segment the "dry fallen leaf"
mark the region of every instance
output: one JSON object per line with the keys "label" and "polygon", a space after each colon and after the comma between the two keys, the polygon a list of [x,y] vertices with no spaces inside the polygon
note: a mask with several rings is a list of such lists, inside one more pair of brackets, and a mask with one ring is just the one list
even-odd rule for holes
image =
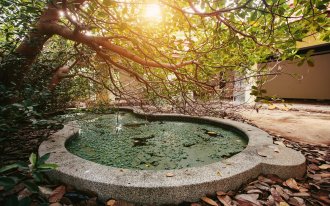
{"label": "dry fallen leaf", "polygon": [[64,194],[65,194],[66,190],[65,186],[64,185],[60,185],[62,186],[59,186],[54,190],[53,191],[51,195],[50,195],[48,200],[49,200],[50,203],[54,203],[60,201]]}
{"label": "dry fallen leaf", "polygon": [[224,160],[220,162],[223,162],[221,163],[228,165],[232,165],[233,163],[226,160]]}
{"label": "dry fallen leaf", "polygon": [[277,202],[284,202],[284,201],[279,193],[275,188],[271,188],[270,190],[271,194],[273,197],[276,203]]}
{"label": "dry fallen leaf", "polygon": [[220,202],[225,206],[231,206],[232,205],[232,201],[230,197],[227,195],[223,196],[219,196],[217,197]]}
{"label": "dry fallen leaf", "polygon": [[299,192],[308,192],[308,189],[303,187],[299,187]]}
{"label": "dry fallen leaf", "polygon": [[191,203],[190,206],[201,206],[201,204],[197,203]]}
{"label": "dry fallen leaf", "polygon": [[319,166],[318,166],[314,164],[309,164],[308,167],[309,169],[317,171],[320,170]]}
{"label": "dry fallen leaf", "polygon": [[210,205],[214,206],[218,206],[218,204],[213,200],[205,196],[201,198],[204,202]]}
{"label": "dry fallen leaf", "polygon": [[269,154],[268,150],[263,149],[259,149],[258,151],[257,149],[257,154],[262,157],[272,158],[273,156],[270,154]]}
{"label": "dry fallen leaf", "polygon": [[123,200],[116,200],[113,206],[134,206],[134,204]]}
{"label": "dry fallen leaf", "polygon": [[106,204],[108,206],[114,206],[116,202],[116,200],[111,199],[107,201]]}
{"label": "dry fallen leaf", "polygon": [[309,183],[309,185],[314,187],[319,190],[320,188],[320,186],[313,183]]}
{"label": "dry fallen leaf", "polygon": [[263,182],[269,184],[273,184],[274,182],[274,181],[261,175],[258,177],[258,181]]}
{"label": "dry fallen leaf", "polygon": [[236,195],[235,198],[236,199],[243,202],[249,202],[259,206],[259,205],[261,206],[261,203],[257,200],[259,196],[259,194],[238,194],[240,195]]}
{"label": "dry fallen leaf", "polygon": [[319,166],[320,169],[325,170],[330,169],[330,165],[328,164],[321,164],[323,165]]}
{"label": "dry fallen leaf", "polygon": [[321,151],[317,150],[315,151],[321,154],[321,155],[326,156],[327,155],[327,151]]}
{"label": "dry fallen leaf", "polygon": [[330,205],[330,198],[327,196],[329,195],[328,192],[324,191],[321,190],[314,194],[312,192],[312,197],[313,197],[329,205]]}
{"label": "dry fallen leaf", "polygon": [[290,197],[289,203],[290,205],[297,206],[305,206],[304,200],[302,198],[296,197],[292,197],[291,199]]}
{"label": "dry fallen leaf", "polygon": [[221,177],[222,175],[220,171],[218,171],[217,170],[216,175]]}
{"label": "dry fallen leaf", "polygon": [[166,177],[174,177],[176,175],[174,173],[168,172],[170,173],[166,173]]}
{"label": "dry fallen leaf", "polygon": [[24,189],[18,193],[17,198],[19,200],[24,199],[22,198],[28,197],[33,194],[32,193],[29,189],[28,189],[26,188]]}
{"label": "dry fallen leaf", "polygon": [[311,174],[307,174],[308,177],[313,179],[314,180],[321,180],[322,179],[322,175],[320,174],[314,174],[316,175]]}
{"label": "dry fallen leaf", "polygon": [[283,147],[286,147],[284,143],[281,141],[274,141],[274,144],[276,144]]}
{"label": "dry fallen leaf", "polygon": [[311,195],[308,193],[304,192],[301,192],[297,193],[293,193],[292,196],[299,197],[308,197]]}
{"label": "dry fallen leaf", "polygon": [[281,186],[277,185],[275,185],[276,190],[280,195],[280,196],[286,200],[290,199],[289,198],[289,196],[284,190]]}
{"label": "dry fallen leaf", "polygon": [[53,192],[50,188],[42,186],[38,186],[40,192],[43,197],[48,198],[49,198],[49,197],[52,193]]}
{"label": "dry fallen leaf", "polygon": [[260,184],[255,184],[255,188],[256,187],[261,190],[268,191],[270,190],[269,186],[265,186]]}
{"label": "dry fallen leaf", "polygon": [[269,195],[267,201],[267,205],[275,205],[275,201],[272,195]]}
{"label": "dry fallen leaf", "polygon": [[219,196],[227,195],[227,193],[222,191],[218,191],[217,190],[216,195]]}
{"label": "dry fallen leaf", "polygon": [[63,205],[57,202],[56,203],[52,203],[48,206],[61,206]]}
{"label": "dry fallen leaf", "polygon": [[280,201],[279,206],[291,206],[285,202],[281,202]]}
{"label": "dry fallen leaf", "polygon": [[99,204],[97,202],[97,197],[95,197],[88,199],[86,202],[86,206],[98,206]]}
{"label": "dry fallen leaf", "polygon": [[276,105],[272,104],[268,106],[268,109],[272,110],[276,108]]}
{"label": "dry fallen leaf", "polygon": [[322,173],[320,174],[321,178],[330,178],[330,173]]}
{"label": "dry fallen leaf", "polygon": [[247,191],[248,194],[255,193],[262,194],[263,192],[261,190],[257,189],[252,189]]}
{"label": "dry fallen leaf", "polygon": [[285,182],[288,187],[295,190],[299,191],[300,188],[299,187],[297,183],[293,178],[290,178],[285,181]]}
{"label": "dry fallen leaf", "polygon": [[266,177],[271,180],[279,184],[280,184],[284,181],[276,175],[272,174],[267,174]]}

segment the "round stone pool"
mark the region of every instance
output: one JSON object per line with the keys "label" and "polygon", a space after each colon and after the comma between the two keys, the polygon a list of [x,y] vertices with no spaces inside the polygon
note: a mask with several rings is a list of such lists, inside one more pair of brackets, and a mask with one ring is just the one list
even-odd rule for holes
{"label": "round stone pool", "polygon": [[227,129],[217,125],[187,121],[149,120],[128,112],[115,112],[114,114],[100,115],[96,117],[93,115],[77,122],[80,128],[79,134],[78,134],[68,140],[65,147],[72,153],[83,158],[101,164],[121,168],[129,169],[160,170],[180,169],[190,167],[195,167],[213,163],[230,157],[242,151],[247,146],[247,137],[233,130]]}
{"label": "round stone pool", "polygon": [[[47,173],[50,178],[73,186],[78,189],[96,192],[101,200],[106,200],[111,198],[124,200],[147,205],[176,204],[185,201],[191,202],[196,201],[207,194],[213,194],[217,191],[225,191],[237,189],[244,183],[260,174],[275,174],[284,179],[303,176],[306,170],[305,159],[301,153],[288,148],[273,144],[273,140],[266,132],[247,124],[230,120],[208,117],[197,117],[175,114],[145,114],[137,110],[122,107],[119,119],[106,115],[98,115],[85,121],[74,121],[65,125],[63,129],[50,136],[48,140],[44,141],[39,148],[39,156],[50,153],[49,162],[59,164],[58,168]],[[228,143],[224,147],[223,139]],[[135,114],[123,113],[129,111]]]}

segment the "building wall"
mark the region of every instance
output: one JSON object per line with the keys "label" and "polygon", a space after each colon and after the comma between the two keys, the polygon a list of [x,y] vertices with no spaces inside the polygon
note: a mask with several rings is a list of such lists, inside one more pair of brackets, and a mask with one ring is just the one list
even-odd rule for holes
{"label": "building wall", "polygon": [[294,78],[288,75],[283,74],[266,83],[263,88],[267,90],[266,96],[267,95],[271,96],[275,95],[280,98],[303,99],[311,99],[326,100],[330,100],[330,54],[324,54],[322,55],[312,56],[315,66],[313,67],[308,66],[306,63],[299,67],[297,64],[289,61],[285,61],[281,63],[282,71],[286,73],[295,74],[298,76],[302,76],[302,79]]}

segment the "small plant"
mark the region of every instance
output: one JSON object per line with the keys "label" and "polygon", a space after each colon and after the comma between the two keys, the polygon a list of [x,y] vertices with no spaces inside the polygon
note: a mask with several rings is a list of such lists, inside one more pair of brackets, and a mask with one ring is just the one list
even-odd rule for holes
{"label": "small plant", "polygon": [[32,201],[37,201],[39,205],[48,205],[48,201],[42,196],[38,187],[43,181],[45,183],[44,172],[57,168],[56,164],[45,163],[49,157],[49,153],[42,156],[43,157],[38,158],[36,154],[32,153],[29,158],[30,165],[26,162],[19,162],[9,165],[5,166],[0,169],[0,204],[6,206],[27,206],[31,205]]}

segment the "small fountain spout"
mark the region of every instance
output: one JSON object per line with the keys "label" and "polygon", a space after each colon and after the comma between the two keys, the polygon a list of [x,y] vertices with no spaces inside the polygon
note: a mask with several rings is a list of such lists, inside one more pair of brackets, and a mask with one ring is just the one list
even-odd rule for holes
{"label": "small fountain spout", "polygon": [[116,127],[115,129],[117,134],[122,128],[122,126],[123,125],[119,124],[119,109],[118,102],[120,98],[121,97],[115,97],[115,108],[117,108],[116,117]]}

